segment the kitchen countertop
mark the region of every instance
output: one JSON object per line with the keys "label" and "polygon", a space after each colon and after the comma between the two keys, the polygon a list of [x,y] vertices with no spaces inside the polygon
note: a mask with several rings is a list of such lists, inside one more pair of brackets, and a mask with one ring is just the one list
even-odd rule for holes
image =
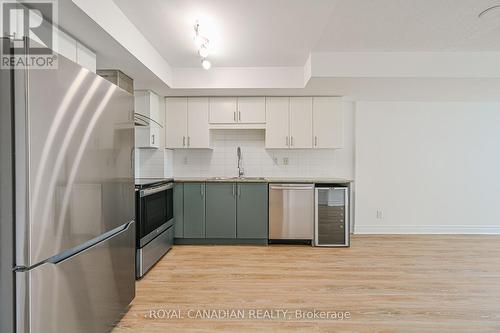
{"label": "kitchen countertop", "polygon": [[266,183],[269,181],[265,178],[226,178],[216,179],[213,177],[176,177],[175,176],[174,181],[179,182],[227,182],[231,183],[235,182]]}
{"label": "kitchen countertop", "polygon": [[266,178],[269,183],[338,183],[336,184],[348,183],[352,182],[352,180],[343,178],[330,178],[326,177],[310,178],[291,178],[281,177],[283,178],[277,177],[268,177],[270,178]]}
{"label": "kitchen countertop", "polygon": [[285,177],[253,178],[233,178],[215,179],[212,177],[175,177],[173,181],[180,182],[234,182],[267,183],[330,183],[343,184],[352,182],[353,181],[348,179],[342,178],[328,178],[324,177],[314,178],[289,178]]}
{"label": "kitchen countertop", "polygon": [[170,182],[174,180],[173,178],[135,178],[134,182],[136,187],[142,187],[151,185],[155,184],[160,183]]}

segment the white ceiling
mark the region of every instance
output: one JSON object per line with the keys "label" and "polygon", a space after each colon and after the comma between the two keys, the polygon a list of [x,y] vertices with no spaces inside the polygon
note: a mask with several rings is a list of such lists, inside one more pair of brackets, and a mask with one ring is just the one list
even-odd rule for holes
{"label": "white ceiling", "polygon": [[312,1],[298,0],[173,0],[166,1],[158,0],[141,1],[132,0],[114,0],[129,19],[158,50],[173,67],[198,67],[200,62],[193,40],[195,22],[199,19],[202,33],[209,38],[213,53],[209,56],[214,66],[223,67],[256,66],[303,66],[309,53],[319,38],[334,8],[334,2],[327,0],[316,0]]}
{"label": "white ceiling", "polygon": [[339,0],[323,34],[314,50],[329,51],[496,51],[500,50],[500,13],[478,19],[478,14],[485,9],[496,4],[500,4],[500,0]]}
{"label": "white ceiling", "polygon": [[199,59],[192,39],[194,22],[198,19],[204,32],[211,41],[213,53],[210,57],[214,66],[221,67],[303,66],[311,51],[500,51],[500,14],[480,19],[476,15],[491,5],[500,4],[500,0],[295,0],[151,0],[147,1],[125,0],[114,0],[129,19],[158,50],[172,67],[199,67]]}

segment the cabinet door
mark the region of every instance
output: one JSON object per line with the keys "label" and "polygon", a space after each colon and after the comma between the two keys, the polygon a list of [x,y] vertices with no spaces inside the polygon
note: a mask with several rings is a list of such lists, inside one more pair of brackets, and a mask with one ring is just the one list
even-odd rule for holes
{"label": "cabinet door", "polygon": [[209,148],[210,144],[209,125],[208,121],[209,113],[209,105],[208,98],[203,97],[195,98],[188,97],[188,115],[187,148]]}
{"label": "cabinet door", "polygon": [[340,99],[333,97],[313,97],[313,132],[314,148],[342,148],[344,144],[344,126],[343,103]]}
{"label": "cabinet door", "polygon": [[184,183],[184,238],[205,238],[205,183]]}
{"label": "cabinet door", "polygon": [[135,133],[135,137],[134,135],[135,141],[135,147],[138,148],[149,148],[150,140],[150,132],[149,127],[140,127],[138,126],[134,128]]}
{"label": "cabinet door", "polygon": [[77,49],[77,44],[76,40],[67,34],[60,30],[55,27],[53,28],[57,30],[56,31],[58,40],[58,48],[56,51],[60,54],[76,63],[77,61],[77,52],[76,47]]}
{"label": "cabinet door", "polygon": [[154,93],[150,91],[134,91],[134,97],[135,113],[145,116],[152,120],[148,120],[149,123],[155,122],[159,125],[161,123],[160,118],[160,114],[159,96]]}
{"label": "cabinet door", "polygon": [[135,127],[135,148],[159,148],[159,144],[160,130],[159,126],[155,124],[151,124],[150,126],[139,126]]}
{"label": "cabinet door", "polygon": [[160,119],[160,107],[159,96],[152,92],[148,92],[149,106],[149,117],[155,121],[161,124]]}
{"label": "cabinet door", "polygon": [[76,62],[83,67],[86,68],[95,73],[96,71],[96,57],[95,53],[80,43],[78,41],[76,44]]}
{"label": "cabinet door", "polygon": [[165,103],[165,144],[166,148],[187,148],[187,98],[183,97],[177,98],[166,98]]}
{"label": "cabinet door", "polygon": [[150,136],[149,134],[150,142],[150,147],[153,148],[159,148],[160,134],[160,128],[159,126],[155,124],[151,124],[149,128],[150,128]]}
{"label": "cabinet door", "polygon": [[184,237],[184,183],[176,183],[174,187],[173,196],[173,209],[175,237],[180,238]]}
{"label": "cabinet door", "polygon": [[236,97],[210,97],[210,118],[210,123],[237,123],[237,101]]}
{"label": "cabinet door", "polygon": [[265,97],[238,97],[238,108],[237,119],[238,123],[265,123],[266,119],[265,104]]}
{"label": "cabinet door", "polygon": [[289,111],[290,97],[266,97],[266,122],[265,145],[266,148],[289,148]]}
{"label": "cabinet door", "polygon": [[266,183],[239,183],[237,191],[237,238],[268,239],[268,187]]}
{"label": "cabinet door", "polygon": [[236,238],[236,183],[207,183],[206,208],[206,238]]}
{"label": "cabinet door", "polygon": [[296,149],[313,148],[313,120],[312,101],[312,97],[290,97],[290,148]]}

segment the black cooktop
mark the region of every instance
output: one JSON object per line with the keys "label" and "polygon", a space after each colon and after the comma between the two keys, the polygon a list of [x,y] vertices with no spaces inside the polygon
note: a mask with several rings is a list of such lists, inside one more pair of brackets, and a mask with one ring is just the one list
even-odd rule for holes
{"label": "black cooktop", "polygon": [[165,183],[171,182],[174,180],[171,178],[136,178],[135,180],[135,184],[136,188],[150,187],[153,186],[159,185]]}

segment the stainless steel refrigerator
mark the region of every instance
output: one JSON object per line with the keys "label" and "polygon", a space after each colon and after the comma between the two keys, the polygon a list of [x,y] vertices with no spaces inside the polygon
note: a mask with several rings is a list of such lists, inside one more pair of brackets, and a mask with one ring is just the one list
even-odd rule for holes
{"label": "stainless steel refrigerator", "polygon": [[[12,319],[12,323],[1,327],[13,327],[16,332],[46,333],[69,332],[108,332],[126,311],[135,294],[135,244],[133,154],[134,135],[133,124],[133,96],[86,69],[59,55],[57,69],[2,70],[2,97],[6,96],[2,103],[2,129],[11,133],[2,136],[2,185],[8,184],[10,188],[2,188],[2,201],[11,202],[2,212],[2,240],[12,244],[12,255],[8,255],[9,246],[2,247],[2,258],[12,258],[10,275],[2,268],[2,280],[6,287],[10,284],[14,292],[4,289],[6,298],[2,300],[2,309],[8,309],[11,303],[12,317],[7,310],[2,320]],[[4,223],[10,220],[13,225],[9,229]]]}

